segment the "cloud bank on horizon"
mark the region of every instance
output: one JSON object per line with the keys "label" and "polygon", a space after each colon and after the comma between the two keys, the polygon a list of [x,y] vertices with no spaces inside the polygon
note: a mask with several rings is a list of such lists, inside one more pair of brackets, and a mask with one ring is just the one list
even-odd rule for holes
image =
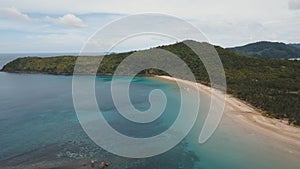
{"label": "cloud bank on horizon", "polygon": [[[288,43],[300,43],[300,0],[247,0],[243,1],[237,0],[230,0],[226,1],[216,0],[184,0],[175,0],[171,2],[164,0],[146,0],[142,1],[136,0],[112,0],[108,1],[100,0],[91,0],[88,2],[80,0],[53,0],[49,1],[41,0],[13,1],[15,0],[2,0],[0,3],[0,52],[79,52],[85,42],[95,31],[114,20],[128,15],[142,13],[159,13],[172,15],[185,20],[194,25],[206,35],[210,43],[220,45],[224,47],[235,46],[261,40],[280,41]],[[135,45],[130,45],[128,49],[124,48],[123,50],[132,50]],[[145,43],[143,47],[139,41],[140,48],[146,47],[150,43]]]}

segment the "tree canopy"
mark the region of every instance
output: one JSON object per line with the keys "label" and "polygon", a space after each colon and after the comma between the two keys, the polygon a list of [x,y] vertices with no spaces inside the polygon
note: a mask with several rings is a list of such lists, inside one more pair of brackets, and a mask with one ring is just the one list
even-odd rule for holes
{"label": "tree canopy", "polygon": [[[300,98],[300,61],[292,61],[285,59],[259,58],[245,56],[236,53],[230,50],[219,47],[215,47],[223,64],[225,70],[227,85],[227,92],[232,95],[239,98],[264,111],[267,116],[283,119],[288,119],[291,124],[300,125],[300,108],[299,104]],[[19,58],[5,65],[2,70],[8,72],[42,73],[59,74],[73,74],[74,65],[78,56],[60,56],[47,58],[31,57]],[[157,48],[168,50],[175,54],[185,61],[194,74],[198,82],[210,85],[209,77],[202,63],[197,55],[187,46],[182,42]],[[112,75],[122,60],[134,52],[126,52],[128,53],[111,54],[104,57],[98,70],[98,74],[107,75]],[[142,75],[166,75],[164,71],[153,69],[148,69],[139,73]],[[96,63],[92,60],[97,57],[86,57],[87,61],[83,63],[87,71]]]}

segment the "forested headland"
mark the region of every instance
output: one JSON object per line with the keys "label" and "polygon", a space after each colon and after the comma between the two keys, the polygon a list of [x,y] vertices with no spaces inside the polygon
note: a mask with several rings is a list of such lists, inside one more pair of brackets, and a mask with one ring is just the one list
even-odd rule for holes
{"label": "forested headland", "polygon": [[[249,103],[255,107],[264,111],[265,115],[281,119],[287,119],[290,124],[300,125],[300,108],[299,104],[300,100],[300,61],[293,61],[285,59],[261,58],[250,57],[235,53],[233,51],[216,46],[215,48],[219,55],[224,67],[226,77],[228,93]],[[39,57],[31,57],[19,58],[7,64],[3,67],[2,71],[9,72],[38,73],[61,74],[72,75],[75,63],[78,56],[58,56],[56,57],[41,58]],[[167,50],[179,56],[190,68],[194,74],[198,82],[208,85],[210,85],[209,77],[202,63],[197,55],[188,47],[182,42],[175,44],[157,47]],[[121,61],[134,52],[126,52],[128,53],[111,54],[104,57],[98,70],[98,75],[112,75]],[[146,69],[139,74],[144,75],[165,75],[166,73],[162,71],[154,69]],[[92,60],[96,57],[87,57],[86,69],[89,69],[89,65],[93,65]]]}

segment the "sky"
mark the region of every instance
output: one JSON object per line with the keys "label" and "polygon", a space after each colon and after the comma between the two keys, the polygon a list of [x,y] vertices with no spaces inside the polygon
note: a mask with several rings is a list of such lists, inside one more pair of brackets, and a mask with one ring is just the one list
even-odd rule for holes
{"label": "sky", "polygon": [[[288,43],[300,43],[300,0],[190,0],[102,0],[25,0],[0,0],[0,53],[12,53],[53,52],[79,52],[84,45],[95,32],[113,21],[133,14],[152,13],[167,14],[184,20],[193,25],[203,33],[210,43],[224,47],[238,46],[257,41],[278,41]],[[138,48],[144,48],[153,46],[155,44],[165,43],[156,39],[155,43],[147,43],[141,40],[137,42],[131,41],[127,48],[125,47],[121,50],[132,50]]]}

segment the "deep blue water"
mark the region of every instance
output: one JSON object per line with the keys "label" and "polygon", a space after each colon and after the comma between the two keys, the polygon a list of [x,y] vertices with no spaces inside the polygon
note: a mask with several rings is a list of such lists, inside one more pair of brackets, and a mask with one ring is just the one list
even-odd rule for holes
{"label": "deep blue water", "polygon": [[[238,127],[225,116],[217,131],[209,141],[202,145],[198,144],[197,140],[205,112],[205,105],[195,126],[187,137],[173,149],[161,155],[145,159],[131,159],[116,156],[103,150],[93,143],[84,132],[78,121],[73,107],[71,87],[72,76],[61,76],[33,74],[0,73],[0,79],[1,83],[0,90],[1,95],[0,100],[0,168],[8,168],[12,166],[18,168],[51,168],[55,167],[68,168],[88,168],[83,165],[88,163],[92,159],[112,161],[110,168],[186,168],[200,168],[207,169],[222,168],[226,169],[237,168],[297,168],[300,161],[290,153],[277,149],[275,144],[266,141],[262,138],[248,131]],[[177,86],[169,83],[141,77],[136,78],[131,86],[132,90],[131,98],[134,105],[141,110],[149,108],[148,93],[154,89],[162,89],[167,95],[169,100],[166,110],[167,114],[150,124],[142,127],[138,127],[125,121],[116,112],[107,91],[111,77],[96,77],[97,97],[104,105],[104,116],[114,128],[126,134],[136,137],[148,137],[164,131],[174,120],[179,100]],[[104,95],[108,97],[104,100],[99,98]]]}
{"label": "deep blue water", "polygon": [[[1,132],[0,137],[0,162],[0,167],[17,166],[30,166],[38,162],[43,162],[42,167],[61,166],[65,166],[78,168],[92,159],[107,160],[112,161],[115,165],[110,168],[125,168],[119,166],[128,166],[128,168],[153,168],[153,162],[157,166],[173,168],[180,166],[185,166],[191,168],[199,160],[195,154],[186,150],[186,143],[182,142],[175,148],[169,152],[159,156],[147,159],[132,160],[116,156],[106,152],[94,144],[87,136],[82,129],[78,121],[73,107],[71,87],[72,76],[60,76],[33,74],[28,74],[0,73],[1,85],[0,90],[1,94],[0,103],[0,128]],[[104,109],[104,116],[114,128],[127,135],[134,137],[149,137],[160,133],[167,129],[170,124],[175,120],[179,100],[176,86],[171,84],[139,77],[134,82],[131,86],[131,98],[134,105],[139,109],[143,110],[149,108],[148,98],[148,94],[151,90],[159,88],[165,91],[168,95],[169,102],[166,109],[167,115],[163,115],[155,121],[144,126],[129,123],[120,116],[115,109],[108,91],[110,84],[111,77],[97,77],[96,81],[97,87],[96,91],[98,99],[100,100],[100,107]],[[181,160],[172,161],[177,158]]]}
{"label": "deep blue water", "polygon": [[[154,157],[142,159],[132,159],[116,156],[102,149],[90,140],[81,127],[74,110],[72,98],[72,77],[36,74],[20,74],[0,72],[0,168],[91,168],[86,166],[92,158],[101,161],[111,161],[112,165],[107,168],[124,168],[137,169],[141,168],[150,169],[156,168],[171,169],[200,169],[272,169],[280,169],[284,168],[293,169],[300,168],[299,156],[295,156],[291,153],[280,148],[276,141],[272,142],[268,139],[236,124],[225,116],[216,132],[210,140],[204,144],[198,144],[197,142],[203,120],[206,115],[208,102],[205,96],[201,94],[201,110],[195,126],[186,138],[174,148],[163,154]],[[160,133],[167,129],[176,118],[180,99],[177,86],[171,83],[160,81],[156,79],[139,77],[135,78],[130,88],[130,97],[135,107],[141,110],[149,109],[148,94],[154,89],[161,89],[167,94],[168,102],[165,112],[160,118],[151,123],[141,126],[124,120],[116,110],[109,93],[111,77],[107,76],[96,77],[96,95],[105,118],[114,128],[120,132],[133,137],[149,137]]]}

